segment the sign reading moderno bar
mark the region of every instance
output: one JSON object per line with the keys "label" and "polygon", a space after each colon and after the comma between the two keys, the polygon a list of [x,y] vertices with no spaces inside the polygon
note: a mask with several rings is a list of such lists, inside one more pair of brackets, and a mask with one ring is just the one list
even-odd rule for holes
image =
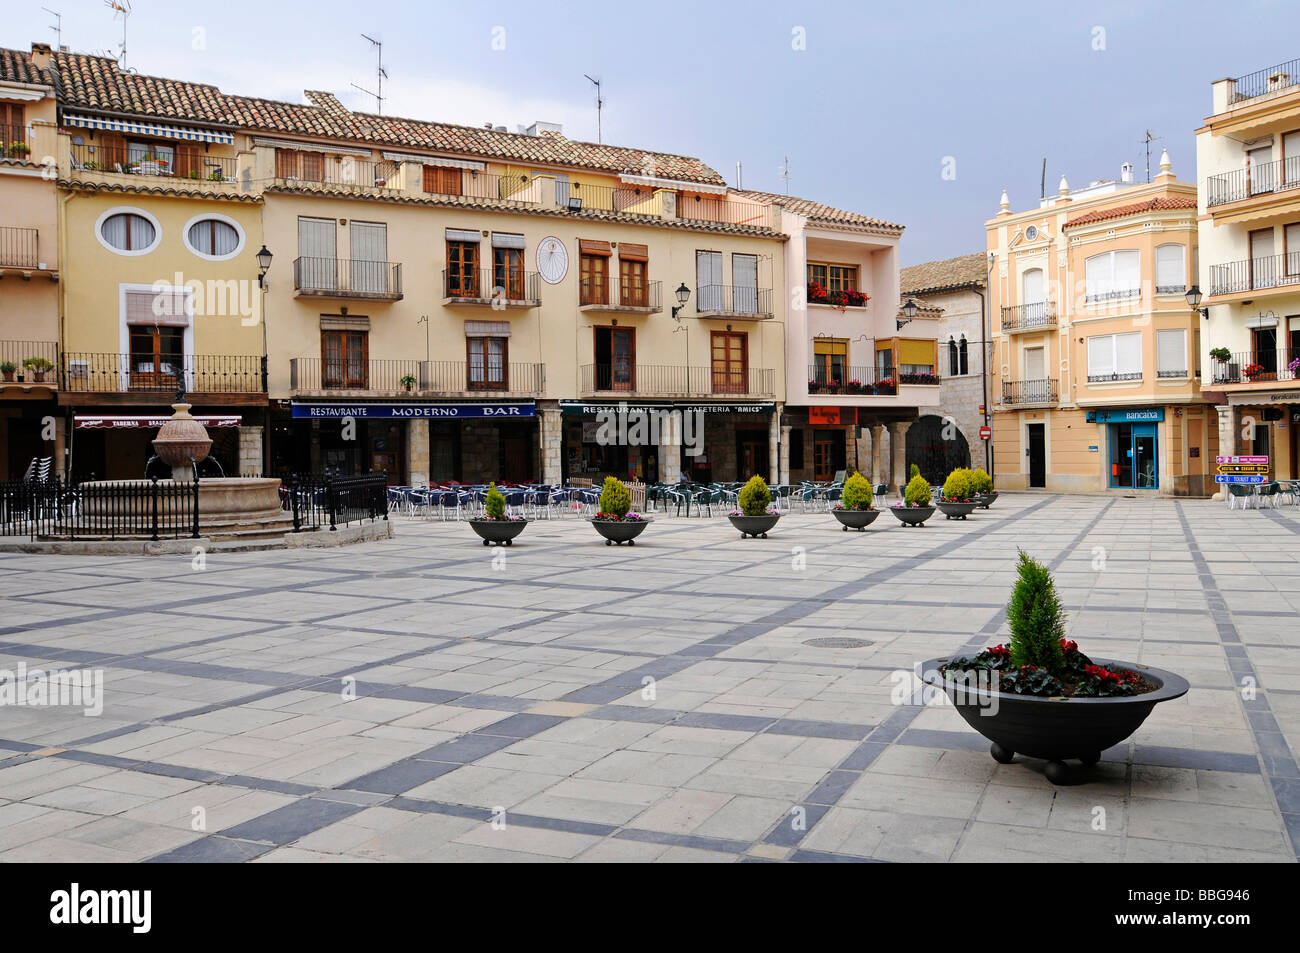
{"label": "sign reading moderno bar", "polygon": [[526,418],[535,416],[535,405],[531,402],[499,403],[399,403],[395,404],[373,403],[301,402],[295,401],[292,406],[293,418],[338,419],[349,417],[356,419],[406,419],[425,418],[448,419],[490,418]]}

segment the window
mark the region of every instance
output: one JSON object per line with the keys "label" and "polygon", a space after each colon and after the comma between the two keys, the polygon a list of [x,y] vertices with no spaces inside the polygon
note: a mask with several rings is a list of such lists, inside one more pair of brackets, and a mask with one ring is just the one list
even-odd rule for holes
{"label": "window", "polygon": [[368,389],[368,331],[321,331],[322,351],[322,388]]}
{"label": "window", "polygon": [[1156,247],[1156,294],[1184,294],[1186,289],[1185,250],[1182,244],[1167,244]]}
{"label": "window", "polygon": [[1188,377],[1188,367],[1186,343],[1186,331],[1181,329],[1156,330],[1157,377]]}
{"label": "window", "polygon": [[297,179],[318,182],[323,181],[324,156],[323,152],[289,149],[276,149],[276,177],[283,179]]}
{"label": "window", "polygon": [[4,146],[7,155],[9,145],[27,142],[25,115],[25,108],[22,104],[12,103],[0,103],[0,145]]}
{"label": "window", "polygon": [[1042,269],[1034,268],[1026,271],[1022,277],[1022,304],[1028,305],[1041,304],[1044,299],[1044,274]]}
{"label": "window", "polygon": [[295,263],[295,287],[311,291],[336,291],[338,287],[338,263],[336,255],[337,227],[334,219],[304,217],[298,218],[298,250],[299,258]]}
{"label": "window", "polygon": [[1141,332],[1129,332],[1121,334],[1099,335],[1087,339],[1088,357],[1088,382],[1122,380],[1142,380]]}
{"label": "window", "polygon": [[816,262],[809,262],[808,267],[808,279],[809,285],[815,282],[828,291],[859,290],[858,274],[859,266]]}
{"label": "window", "polygon": [[1253,380],[1276,380],[1276,375],[1278,368],[1278,335],[1277,326],[1252,329],[1252,339],[1253,361],[1263,368],[1262,372],[1254,376]]}
{"label": "window", "polygon": [[524,290],[524,250],[519,248],[503,247],[493,247],[493,292],[496,296],[496,289],[501,289],[505,299],[515,301],[521,300],[525,297]]}
{"label": "window", "polygon": [[150,250],[156,245],[159,236],[155,222],[141,214],[123,211],[111,213],[102,218],[98,227],[98,234],[102,243],[114,250],[130,254],[141,254]]}
{"label": "window", "polygon": [[190,224],[186,232],[186,243],[190,250],[199,255],[214,258],[229,258],[236,254],[242,246],[242,235],[236,227],[228,222],[215,218],[204,218]]}
{"label": "window", "polygon": [[959,373],[959,356],[958,347],[956,342],[951,336],[947,345],[949,360],[949,372],[950,376],[957,376]]}
{"label": "window", "polygon": [[166,390],[175,389],[182,372],[184,349],[184,327],[149,325],[130,325],[128,329],[130,354],[130,387],[134,389]]}
{"label": "window", "polygon": [[389,290],[389,271],[387,261],[387,236],[386,223],[366,222],[351,220],[349,227],[350,260],[349,265],[351,282],[350,287],[354,292],[373,294],[387,294]]}
{"label": "window", "polygon": [[447,239],[447,297],[481,298],[479,288],[479,242],[458,236]]}
{"label": "window", "polygon": [[425,193],[437,194],[462,195],[462,170],[458,168],[439,167],[425,165],[423,169],[423,189]]}
{"label": "window", "polygon": [[958,374],[964,376],[969,374],[968,351],[968,342],[963,333],[958,345],[959,359],[959,365]]}
{"label": "window", "polygon": [[1135,250],[1116,250],[1088,258],[1085,263],[1086,281],[1086,300],[1090,303],[1139,296],[1141,291],[1139,251]]}
{"label": "window", "polygon": [[714,312],[723,310],[724,291],[723,284],[723,257],[721,252],[697,250],[697,280],[698,298],[697,311],[702,312]]}
{"label": "window", "polygon": [[629,307],[649,307],[648,268],[648,249],[644,244],[620,243],[619,254],[619,272],[620,304]]}
{"label": "window", "polygon": [[469,379],[469,390],[495,389],[504,390],[508,388],[508,337],[468,337],[467,344]]}
{"label": "window", "polygon": [[713,393],[727,393],[738,394],[747,392],[747,334],[743,333],[714,331],[711,335],[712,341],[712,373]]}
{"label": "window", "polygon": [[1250,254],[1250,264],[1251,290],[1271,288],[1277,285],[1277,261],[1274,257],[1274,231],[1271,227],[1248,232],[1248,242]]}
{"label": "window", "polygon": [[610,243],[602,241],[579,240],[580,262],[580,305],[606,305],[610,304],[609,291],[609,260],[611,253]]}
{"label": "window", "polygon": [[732,311],[741,314],[758,314],[758,259],[756,255],[744,254],[732,254]]}
{"label": "window", "polygon": [[597,390],[612,390],[631,391],[635,389],[635,329],[616,327],[598,327],[594,329],[595,349],[595,386]]}
{"label": "window", "polygon": [[848,341],[836,339],[829,340],[821,339],[814,342],[814,365],[811,379],[821,384],[832,384],[841,385],[846,383],[848,348]]}
{"label": "window", "polygon": [[[1300,223],[1292,223],[1284,226],[1284,249],[1285,275],[1292,279],[1300,275]],[[1300,155],[1297,155],[1297,168],[1300,169]],[[1288,280],[1286,284],[1291,284],[1295,281]],[[1296,182],[1299,187],[1300,182]]]}

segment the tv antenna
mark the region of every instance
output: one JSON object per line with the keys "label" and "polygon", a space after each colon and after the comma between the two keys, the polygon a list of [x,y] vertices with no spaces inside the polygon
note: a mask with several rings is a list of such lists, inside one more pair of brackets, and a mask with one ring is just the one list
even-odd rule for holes
{"label": "tv antenna", "polygon": [[56,21],[55,25],[48,27],[56,34],[55,51],[61,50],[62,46],[61,39],[61,14],[48,8],[42,7],[41,9],[55,17]]}
{"label": "tv antenna", "polygon": [[383,81],[388,75],[382,65],[382,41],[373,38],[365,34],[360,34],[364,39],[368,40],[377,51],[378,60],[377,65],[377,83],[375,91],[370,91],[355,83],[350,84],[355,88],[376,100],[376,113],[382,116],[382,105],[384,98],[382,94]]}
{"label": "tv antenna", "polygon": [[132,12],[130,0],[104,0],[105,5],[114,11],[113,16],[115,20],[120,12],[122,19],[122,41],[118,56],[119,67],[125,68],[126,64],[127,44],[127,21]]}
{"label": "tv antenna", "polygon": [[1141,140],[1145,143],[1146,161],[1146,180],[1148,184],[1151,181],[1150,168],[1150,146],[1151,142],[1161,140],[1163,137],[1156,136],[1148,129],[1145,134],[1144,140]]}
{"label": "tv antenna", "polygon": [[791,177],[790,170],[790,162],[787,155],[784,159],[783,165],[781,166],[780,177],[785,183],[785,191],[786,195],[789,195],[789,181]]}
{"label": "tv antenna", "polygon": [[602,81],[587,74],[583,75],[596,87],[596,100],[598,119],[598,144],[603,144],[602,116],[602,112],[604,101],[602,97]]}

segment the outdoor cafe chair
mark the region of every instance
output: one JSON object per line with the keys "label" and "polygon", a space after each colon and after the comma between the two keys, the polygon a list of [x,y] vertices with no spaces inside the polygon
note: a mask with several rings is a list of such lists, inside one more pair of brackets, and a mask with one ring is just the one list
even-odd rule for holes
{"label": "outdoor cafe chair", "polygon": [[1236,509],[1239,502],[1242,509],[1249,509],[1256,498],[1253,487],[1239,484],[1227,484],[1230,509]]}

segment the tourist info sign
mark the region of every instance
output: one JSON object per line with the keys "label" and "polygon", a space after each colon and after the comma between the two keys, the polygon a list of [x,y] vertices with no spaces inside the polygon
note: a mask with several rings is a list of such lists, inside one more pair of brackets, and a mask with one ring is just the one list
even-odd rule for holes
{"label": "tourist info sign", "polygon": [[1268,482],[1268,478],[1267,474],[1243,474],[1231,473],[1229,474],[1216,474],[1215,481],[1218,484],[1262,484]]}

